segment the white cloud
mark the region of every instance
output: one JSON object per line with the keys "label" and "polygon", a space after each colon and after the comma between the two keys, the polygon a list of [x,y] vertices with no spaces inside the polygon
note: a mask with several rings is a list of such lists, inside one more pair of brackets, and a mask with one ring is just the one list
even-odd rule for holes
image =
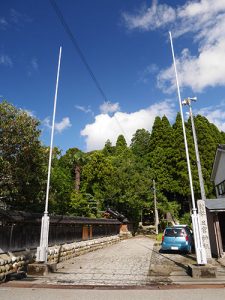
{"label": "white cloud", "polygon": [[34,111],[28,110],[29,109],[24,109],[24,110],[27,114],[28,115],[33,118],[36,118]]}
{"label": "white cloud", "polygon": [[15,24],[16,26],[20,25],[19,26],[23,25],[23,23],[27,23],[28,21],[28,23],[32,21],[32,19],[26,15],[21,13],[18,11],[12,8],[10,11],[10,15],[9,17],[10,23]]}
{"label": "white cloud", "polygon": [[119,103],[118,102],[114,103],[108,102],[103,102],[105,103],[101,104],[99,108],[100,108],[100,112],[103,114],[113,113],[119,111],[120,109]]}
{"label": "white cloud", "polygon": [[43,126],[49,129],[51,129],[50,118],[51,117],[46,117],[42,122]]}
{"label": "white cloud", "polygon": [[85,113],[89,113],[93,115],[93,111],[91,110],[90,106],[86,107],[85,106],[75,105],[75,108]]}
{"label": "white cloud", "polygon": [[209,121],[217,126],[221,131],[225,131],[225,101],[216,106],[212,106],[206,107],[201,109],[196,112],[197,113],[206,117]]}
{"label": "white cloud", "polygon": [[33,58],[31,61],[31,65],[33,69],[33,70],[37,71],[39,69],[38,62],[36,58]]}
{"label": "white cloud", "polygon": [[55,123],[55,128],[57,133],[58,132],[60,133],[66,129],[72,126],[71,122],[70,124],[70,119],[68,117],[64,117],[66,118],[63,118],[61,122],[57,123]]}
{"label": "white cloud", "polygon": [[11,9],[10,12],[10,18],[12,22],[16,24],[19,23],[20,19],[22,19],[22,17],[23,17],[21,13],[20,13],[14,9]]}
{"label": "white cloud", "polygon": [[[71,122],[70,121],[69,117],[64,117],[66,118],[63,118],[61,122],[55,122],[55,129],[56,133],[60,133],[66,129],[72,126]],[[50,118],[48,117],[46,117],[42,122],[43,125],[49,129],[53,128],[52,127],[50,122]]]}
{"label": "white cloud", "polygon": [[32,19],[28,16],[19,12],[16,10],[12,8],[13,9],[10,9],[7,15],[3,17],[2,15],[0,18],[0,30],[12,29],[13,28],[17,30],[20,30],[24,25],[24,23],[28,23],[32,22]]}
{"label": "white cloud", "polygon": [[169,6],[165,4],[158,5],[156,0],[152,2],[152,6],[150,8],[142,7],[136,14],[132,14],[124,12],[122,15],[124,22],[128,29],[154,30],[155,29],[159,27],[165,26],[168,23],[170,23],[175,20],[176,16],[175,10]]}
{"label": "white cloud", "polygon": [[176,113],[174,109],[174,105],[172,101],[167,100],[153,105],[145,109],[142,109],[138,111],[133,113],[117,112],[112,116],[105,114],[100,114],[95,117],[95,121],[91,124],[87,124],[83,130],[81,131],[81,135],[86,137],[86,150],[89,151],[103,148],[107,139],[109,139],[115,145],[118,135],[123,134],[125,137],[128,144],[130,144],[133,134],[139,129],[143,128],[147,130],[151,130],[154,120],[156,116],[161,116],[165,115],[171,120],[174,118]]}
{"label": "white cloud", "polygon": [[143,70],[138,73],[138,78],[139,76],[138,82],[140,82],[145,83],[145,84],[149,82],[150,76],[152,74],[154,74],[158,72],[159,71],[159,67],[155,64],[151,64],[148,66]]}
{"label": "white cloud", "polygon": [[0,20],[0,29],[6,30],[5,29],[7,28],[8,24],[8,23],[4,17],[1,17]]}
{"label": "white cloud", "polygon": [[35,58],[32,58],[28,64],[27,68],[27,72],[28,76],[31,76],[34,72],[38,72],[39,68],[38,62],[37,58],[33,57]]}
{"label": "white cloud", "polygon": [[[174,37],[178,37],[186,33],[193,33],[194,39],[198,46],[197,54],[193,55],[185,49],[182,51],[180,56],[176,54],[179,79],[181,87],[189,87],[195,92],[202,92],[206,87],[225,86],[225,69],[224,65],[225,57],[225,0],[201,0],[199,1],[189,1],[184,5],[173,8],[167,5],[159,5],[155,0],[150,8],[145,9],[145,11],[136,15],[128,15],[130,18],[126,18],[127,14],[122,14],[128,28],[133,29],[138,29],[153,30],[157,28],[164,28],[165,26],[172,31]],[[174,73],[172,66],[161,71],[158,76],[158,85],[165,91],[170,91],[174,89]]]}
{"label": "white cloud", "polygon": [[7,55],[3,54],[1,54],[0,57],[0,65],[9,66],[7,67],[12,67],[13,65],[12,59]]}

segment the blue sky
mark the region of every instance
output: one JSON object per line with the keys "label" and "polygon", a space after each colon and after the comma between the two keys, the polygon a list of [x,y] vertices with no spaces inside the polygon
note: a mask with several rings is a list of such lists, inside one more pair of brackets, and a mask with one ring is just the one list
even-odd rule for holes
{"label": "blue sky", "polygon": [[222,130],[225,129],[225,0],[177,1],[95,0],[55,0],[75,37],[86,59],[107,97],[107,103],[96,87],[53,9],[49,1],[43,0],[36,1],[32,0],[2,0],[0,6],[0,31],[1,35],[0,46],[0,99],[6,99],[18,107],[26,110],[41,121],[42,140],[45,145],[50,144],[50,132],[59,48],[62,45],[62,56],[57,108],[54,144],[64,151],[72,147],[77,147],[85,151],[102,148],[108,138],[115,144],[118,134],[124,134],[128,143],[138,128],[150,130],[156,116],[166,115],[172,124],[179,109],[168,32],[172,31],[182,98],[195,96],[199,99],[193,106],[195,112],[205,116]]}

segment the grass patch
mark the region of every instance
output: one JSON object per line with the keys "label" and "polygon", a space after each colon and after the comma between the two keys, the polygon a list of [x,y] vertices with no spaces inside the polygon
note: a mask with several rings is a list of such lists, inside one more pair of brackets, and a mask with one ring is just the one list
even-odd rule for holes
{"label": "grass patch", "polygon": [[156,241],[161,242],[162,240],[163,233],[159,233],[156,237]]}

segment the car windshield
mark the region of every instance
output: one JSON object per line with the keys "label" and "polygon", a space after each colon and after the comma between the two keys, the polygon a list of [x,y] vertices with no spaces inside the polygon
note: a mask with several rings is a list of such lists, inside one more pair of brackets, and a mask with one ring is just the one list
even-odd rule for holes
{"label": "car windshield", "polygon": [[165,235],[165,236],[172,237],[181,237],[186,235],[185,231],[184,229],[172,228],[168,228],[167,230],[166,228]]}

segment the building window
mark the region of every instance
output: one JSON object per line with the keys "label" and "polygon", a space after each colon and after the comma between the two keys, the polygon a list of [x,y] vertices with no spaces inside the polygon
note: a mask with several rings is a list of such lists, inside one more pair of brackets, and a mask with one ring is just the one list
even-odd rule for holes
{"label": "building window", "polygon": [[217,191],[218,195],[225,195],[225,180],[223,181],[217,185],[216,186]]}

